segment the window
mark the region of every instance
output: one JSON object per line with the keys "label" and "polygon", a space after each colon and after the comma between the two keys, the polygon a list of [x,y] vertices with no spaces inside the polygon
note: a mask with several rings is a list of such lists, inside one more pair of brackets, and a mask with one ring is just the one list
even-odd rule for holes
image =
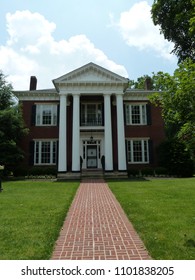
{"label": "window", "polygon": [[92,104],[88,103],[90,104],[82,104],[81,109],[81,126],[101,126],[102,124],[102,104]]}
{"label": "window", "polygon": [[53,126],[57,125],[57,105],[55,104],[40,104],[36,105],[36,125],[39,126]]}
{"label": "window", "polygon": [[42,140],[40,141],[35,141],[35,149],[34,154],[35,152],[34,159],[34,164],[37,165],[49,165],[56,164],[57,148],[57,141],[53,140]]}
{"label": "window", "polygon": [[146,125],[147,123],[147,115],[146,104],[126,104],[126,124],[129,125]]}
{"label": "window", "polygon": [[140,163],[149,163],[149,149],[148,140],[142,139],[130,139],[132,140],[127,140],[127,154],[128,162],[131,163],[135,163],[133,164]]}

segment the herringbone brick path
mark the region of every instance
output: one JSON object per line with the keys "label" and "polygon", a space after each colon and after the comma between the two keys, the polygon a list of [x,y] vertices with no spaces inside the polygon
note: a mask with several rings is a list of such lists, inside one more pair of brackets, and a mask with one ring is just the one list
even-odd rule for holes
{"label": "herringbone brick path", "polygon": [[138,235],[124,213],[121,207],[107,185],[103,180],[86,180],[80,184],[79,188],[68,213],[56,244],[52,257],[52,259],[81,260],[128,260],[151,259]]}

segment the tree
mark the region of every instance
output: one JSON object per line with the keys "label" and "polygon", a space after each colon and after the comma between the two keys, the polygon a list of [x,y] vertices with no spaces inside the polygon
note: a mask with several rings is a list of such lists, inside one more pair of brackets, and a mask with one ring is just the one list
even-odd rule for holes
{"label": "tree", "polygon": [[11,84],[7,83],[5,77],[1,71],[0,74],[0,165],[4,165],[5,169],[9,169],[12,168],[20,162],[23,158],[23,153],[17,144],[20,139],[28,132],[24,125],[21,111],[18,105],[14,104],[12,92],[12,88]]}
{"label": "tree", "polygon": [[152,10],[151,10],[153,21],[155,25],[160,25],[161,31],[164,35],[165,39],[171,41],[175,44],[173,51],[178,57],[180,62],[187,58],[191,58],[191,60],[195,61],[195,41],[194,37],[195,33],[195,0],[155,0],[152,6]]}
{"label": "tree", "polygon": [[14,104],[13,100],[12,89],[13,89],[11,84],[8,83],[5,78],[4,74],[0,71],[0,110],[2,110],[6,109],[10,107]]}
{"label": "tree", "polygon": [[144,76],[139,77],[138,76],[137,81],[131,80],[129,80],[129,88],[134,89],[139,89],[144,90],[142,89],[146,88],[146,82],[147,80],[150,81],[150,89],[152,90],[154,88],[153,83],[153,78],[148,75],[144,75]]}
{"label": "tree", "polygon": [[173,175],[175,175],[183,177],[189,177],[193,176],[194,172],[194,164],[190,154],[189,150],[187,150],[185,144],[177,139],[170,139],[172,140],[167,140],[161,143],[157,150],[159,163],[160,166],[166,168],[168,172],[168,174]]}
{"label": "tree", "polygon": [[156,104],[160,105],[162,109],[162,115],[164,119],[167,135],[169,139],[175,138],[185,143],[186,147],[190,149],[195,159],[195,64],[192,60],[188,59],[179,64],[178,68],[175,71],[173,76],[169,75],[170,74],[160,72],[160,74],[154,76],[157,82],[162,84],[162,91],[152,95],[151,97],[151,101]]}

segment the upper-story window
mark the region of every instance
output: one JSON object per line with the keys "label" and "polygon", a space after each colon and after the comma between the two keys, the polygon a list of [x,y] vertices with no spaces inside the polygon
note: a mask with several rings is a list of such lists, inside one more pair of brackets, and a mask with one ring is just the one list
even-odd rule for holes
{"label": "upper-story window", "polygon": [[146,125],[148,124],[147,105],[148,104],[126,104],[126,124],[129,125]]}
{"label": "upper-story window", "polygon": [[102,108],[102,104],[98,103],[97,104],[85,103],[84,105],[84,102],[81,106],[81,126],[101,126],[103,125],[103,121],[102,114],[103,116]]}
{"label": "upper-story window", "polygon": [[150,107],[152,107],[148,104],[140,104],[133,103],[129,104],[125,104],[125,115],[126,125],[151,125],[151,114]]}
{"label": "upper-story window", "polygon": [[39,126],[53,126],[57,125],[57,105],[55,104],[37,104],[36,107],[36,125]]}

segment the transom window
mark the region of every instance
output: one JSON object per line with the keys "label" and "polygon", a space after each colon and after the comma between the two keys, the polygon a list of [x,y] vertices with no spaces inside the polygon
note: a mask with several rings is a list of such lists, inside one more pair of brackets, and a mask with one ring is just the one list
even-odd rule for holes
{"label": "transom window", "polygon": [[55,104],[40,104],[36,105],[36,125],[44,126],[52,126],[57,125],[57,105]]}
{"label": "transom window", "polygon": [[34,164],[37,165],[49,165],[56,164],[57,148],[57,141],[53,140],[43,140],[39,141],[35,141],[35,149]]}
{"label": "transom window", "polygon": [[131,163],[149,163],[149,155],[148,140],[140,139],[130,139],[132,140],[127,140],[127,154],[128,162]]}
{"label": "transom window", "polygon": [[86,103],[81,105],[81,126],[101,126],[102,124],[102,104],[94,104]]}
{"label": "transom window", "polygon": [[147,119],[146,104],[126,104],[126,124],[129,125],[146,125],[147,123]]}

